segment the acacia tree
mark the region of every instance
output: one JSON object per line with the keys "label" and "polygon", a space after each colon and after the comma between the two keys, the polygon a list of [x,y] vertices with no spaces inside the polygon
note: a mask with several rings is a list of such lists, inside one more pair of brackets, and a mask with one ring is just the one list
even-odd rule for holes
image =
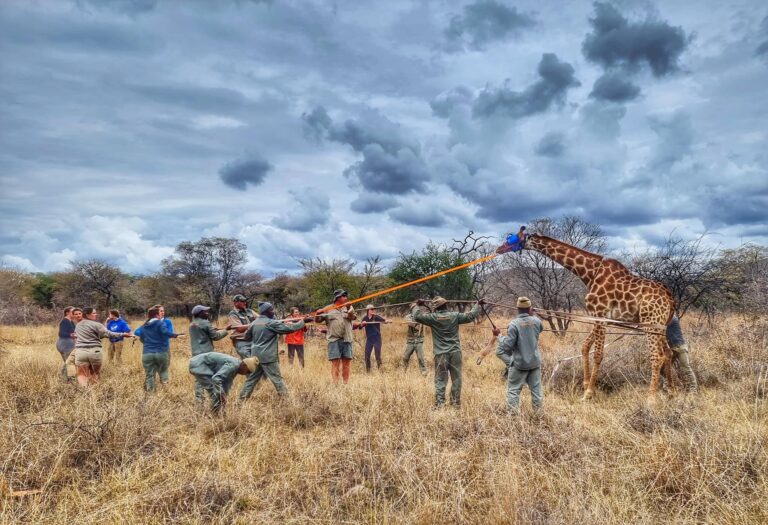
{"label": "acacia tree", "polygon": [[111,308],[116,301],[119,288],[124,282],[124,276],[120,269],[116,266],[99,259],[89,259],[85,260],[77,260],[70,263],[71,267],[71,271],[75,276],[74,282],[70,283],[74,288],[81,288],[95,292],[98,302],[98,296],[102,296],[100,302],[107,309]]}
{"label": "acacia tree", "polygon": [[[518,254],[513,254],[497,259],[495,284],[513,297],[521,294],[528,295],[536,305],[540,305],[544,309],[558,310],[570,312],[577,308],[583,307],[586,287],[578,277],[541,253],[531,250],[524,250]],[[565,216],[560,218],[540,218],[530,221],[527,231],[548,236],[593,253],[600,254],[606,252],[607,242],[601,227],[576,216]],[[569,320],[542,316],[557,335],[564,335],[571,323]]]}
{"label": "acacia tree", "polygon": [[203,238],[196,242],[185,241],[176,246],[174,255],[166,259],[162,263],[164,273],[176,279],[183,288],[187,299],[196,297],[210,305],[214,316],[218,316],[222,307],[225,296],[232,292],[234,285],[239,278],[247,258],[247,249],[243,243],[233,238],[211,237],[213,238]]}
{"label": "acacia tree", "polygon": [[351,297],[357,295],[359,291],[356,279],[353,273],[355,262],[348,258],[327,260],[316,258],[299,259],[298,261],[303,270],[303,276],[309,298],[314,306],[325,305],[332,301],[332,292],[339,288],[347,290]]}
{"label": "acacia tree", "polygon": [[[389,279],[397,284],[409,281],[463,264],[465,260],[449,247],[430,242],[420,253],[400,254],[389,272]],[[468,269],[465,268],[394,292],[392,296],[393,302],[407,302],[422,298],[427,298],[439,295],[447,299],[465,299],[472,295],[472,277]]]}

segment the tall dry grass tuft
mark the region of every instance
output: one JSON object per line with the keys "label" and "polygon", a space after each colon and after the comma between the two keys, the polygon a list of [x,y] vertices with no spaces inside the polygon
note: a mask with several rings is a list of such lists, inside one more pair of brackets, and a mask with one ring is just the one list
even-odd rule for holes
{"label": "tall dry grass tuft", "polygon": [[[551,376],[558,359],[579,353],[582,334],[559,339],[543,334],[544,375],[548,382],[544,415],[531,414],[529,394],[524,394],[524,414],[516,419],[506,414],[500,361],[490,356],[481,367],[474,366],[474,352],[488,341],[487,329],[463,328],[467,348],[462,409],[433,411],[433,376],[421,377],[414,362],[406,373],[399,362],[404,341],[402,325],[385,326],[385,370],[365,375],[358,344],[350,385],[332,385],[322,340],[308,342],[306,369],[281,363],[292,397],[280,401],[270,384],[263,384],[243,406],[231,402],[225,417],[216,419],[194,404],[192,380],[186,370],[189,352],[182,340],[173,342],[172,383],[151,397],[143,394],[138,344],[126,348],[125,364],[106,366],[102,382],[87,391],[61,382],[56,375],[61,362],[53,347],[54,330],[0,327],[0,483],[11,490],[42,489],[40,494],[16,497],[0,490],[0,522],[102,523],[127,522],[433,523],[569,523],[579,521],[602,523],[755,523],[768,521],[767,414],[768,353],[762,329],[735,318],[722,319],[713,327],[687,325],[694,366],[704,386],[699,397],[677,395],[651,408],[644,403],[649,370],[643,342],[633,338],[607,351],[599,397],[594,403],[582,404],[580,362],[575,358]],[[217,342],[219,350],[230,352],[227,342]]]}

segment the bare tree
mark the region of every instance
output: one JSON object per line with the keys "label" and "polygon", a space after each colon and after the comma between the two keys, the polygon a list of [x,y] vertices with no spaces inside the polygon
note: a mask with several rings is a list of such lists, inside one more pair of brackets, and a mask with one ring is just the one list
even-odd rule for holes
{"label": "bare tree", "polygon": [[358,294],[361,296],[365,295],[383,286],[386,282],[386,278],[384,275],[384,267],[381,263],[381,256],[374,256],[367,259],[360,277],[359,289]]}
{"label": "bare tree", "polygon": [[679,317],[683,317],[691,307],[700,307],[705,313],[712,314],[716,312],[718,301],[712,301],[714,294],[726,291],[727,281],[718,270],[718,249],[703,244],[706,234],[686,241],[673,233],[667,237],[662,246],[656,251],[633,256],[629,261],[629,268],[640,276],[663,283],[670,289],[676,304],[676,312]]}
{"label": "bare tree", "polygon": [[163,260],[163,269],[165,273],[176,278],[195,295],[206,301],[211,306],[214,316],[218,316],[223,305],[224,297],[232,291],[234,285],[241,276],[242,269],[247,259],[247,250],[245,245],[236,239],[230,238],[212,237],[214,238],[203,238],[196,242],[185,241],[176,246],[175,255]]}
{"label": "bare tree", "polygon": [[[520,294],[528,295],[534,302],[543,308],[570,312],[577,308],[582,308],[586,289],[582,281],[575,275],[539,252],[524,249],[520,254],[497,259],[496,275],[494,281],[496,285],[513,297]],[[601,228],[597,225],[575,216],[566,216],[558,219],[541,218],[531,221],[528,226],[528,231],[546,235],[587,251],[599,254],[605,253],[607,242]],[[563,336],[571,324],[569,320],[543,317],[555,333]]]}
{"label": "bare tree", "polygon": [[87,289],[93,290],[102,296],[104,308],[111,308],[117,297],[117,293],[125,277],[119,268],[104,261],[99,259],[89,259],[87,260],[77,260],[70,263],[72,272],[82,279],[82,285]]}
{"label": "bare tree", "polygon": [[[494,237],[490,236],[479,236],[471,229],[463,239],[453,239],[453,244],[450,249],[456,255],[457,259],[467,262],[487,256],[493,253],[497,244]],[[476,297],[485,297],[490,294],[493,287],[493,281],[492,276],[496,269],[495,261],[493,260],[470,266],[469,270],[471,282],[472,292]]]}

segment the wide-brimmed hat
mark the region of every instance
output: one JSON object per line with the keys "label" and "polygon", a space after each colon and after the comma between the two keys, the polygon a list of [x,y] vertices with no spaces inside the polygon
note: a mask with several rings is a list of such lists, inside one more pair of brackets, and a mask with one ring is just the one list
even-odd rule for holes
{"label": "wide-brimmed hat", "polygon": [[530,308],[532,305],[531,301],[528,297],[522,296],[517,299],[517,303],[516,304],[517,308]]}
{"label": "wide-brimmed hat", "polygon": [[368,310],[376,309],[376,307],[372,304],[370,304],[365,307],[367,311]]}
{"label": "wide-brimmed hat", "polygon": [[250,372],[254,372],[259,364],[260,361],[259,361],[258,357],[250,357],[243,359],[243,362],[247,367]]}
{"label": "wide-brimmed hat", "polygon": [[333,292],[334,301],[335,300],[343,296],[348,296],[348,294],[346,290],[342,289],[338,289]]}
{"label": "wide-brimmed hat", "polygon": [[273,307],[272,303],[266,302],[259,302],[258,305],[258,310],[260,314],[263,314]]}
{"label": "wide-brimmed hat", "polygon": [[446,304],[448,301],[440,296],[436,296],[438,297],[433,298],[431,302],[433,308],[437,308]]}
{"label": "wide-brimmed hat", "polygon": [[212,308],[202,305],[197,305],[192,309],[191,314],[193,317],[200,313],[201,312],[210,310]]}
{"label": "wide-brimmed hat", "polygon": [[233,301],[238,301],[247,302],[247,298],[243,295],[242,294],[238,294],[233,297]]}

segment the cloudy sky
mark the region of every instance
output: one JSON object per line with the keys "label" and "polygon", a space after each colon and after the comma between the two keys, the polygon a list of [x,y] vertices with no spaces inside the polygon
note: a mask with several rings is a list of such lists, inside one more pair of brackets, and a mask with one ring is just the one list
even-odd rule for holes
{"label": "cloudy sky", "polygon": [[470,230],[498,236],[536,217],[577,214],[604,227],[615,250],[651,247],[672,232],[688,237],[711,231],[711,241],[732,247],[748,240],[768,244],[768,12],[763,1],[621,1],[612,3],[479,0],[473,1],[345,1],[3,0],[0,10],[0,255],[4,264],[35,271],[63,270],[73,259],[99,256],[134,272],[153,272],[178,242],[208,236],[238,237],[249,247],[249,266],[266,274],[295,270],[297,257],[393,257],[433,241],[448,242]]}

